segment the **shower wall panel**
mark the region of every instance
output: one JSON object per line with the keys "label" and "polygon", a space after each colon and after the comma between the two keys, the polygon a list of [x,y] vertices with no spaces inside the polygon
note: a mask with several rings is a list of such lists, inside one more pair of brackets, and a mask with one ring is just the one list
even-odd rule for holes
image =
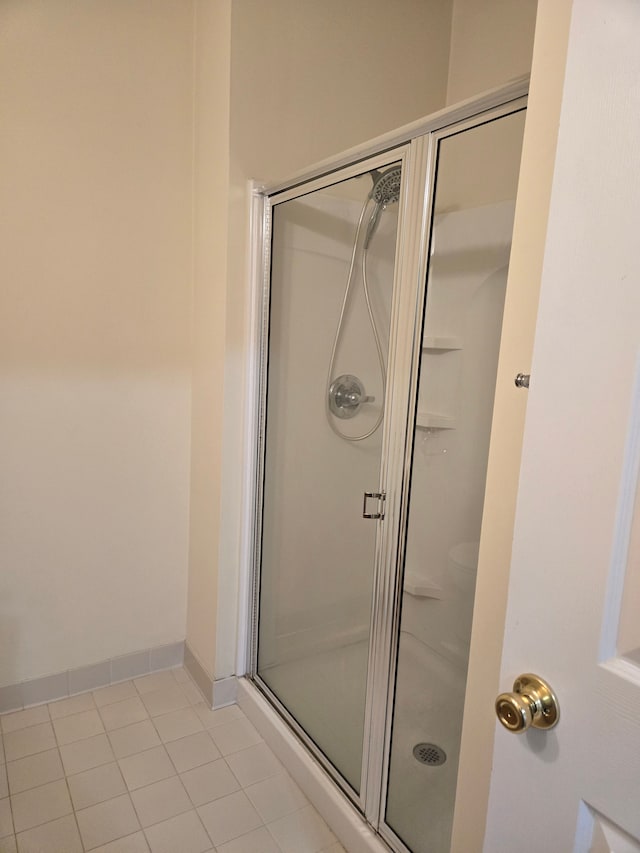
{"label": "shower wall panel", "polygon": [[[407,546],[403,629],[453,661],[466,661],[471,624],[471,612],[449,612],[442,602],[457,598],[448,568],[452,559],[469,565],[475,573],[487,459],[477,448],[488,447],[495,380],[515,202],[508,201],[437,214],[434,219],[433,252],[431,274],[444,283],[441,289],[433,291],[425,324],[424,339],[425,345],[444,337],[457,349],[447,350],[425,349],[425,372],[429,371],[429,388],[421,387],[418,407],[420,412],[436,412],[451,419],[451,430],[427,426],[417,431],[412,472],[412,505],[425,508],[420,524],[411,525]],[[433,596],[411,595],[411,589],[421,584],[432,590]]]}
{"label": "shower wall panel", "polygon": [[[309,654],[331,645],[368,637],[372,551],[371,527],[361,516],[363,490],[377,486],[382,430],[359,444],[344,442],[329,429],[325,414],[325,392],[331,345],[338,321],[361,202],[322,194],[306,196],[277,209],[280,215],[272,249],[272,267],[279,281],[272,293],[270,382],[283,392],[270,395],[266,477],[278,482],[278,501],[265,502],[263,547],[272,549],[277,565],[277,584],[262,587],[272,604],[262,612],[272,614],[273,660]],[[365,424],[378,413],[382,390],[377,359],[360,291],[350,301],[333,374],[357,372],[368,394],[377,397]],[[384,222],[370,252],[369,265],[372,295],[387,349],[396,218],[392,213]],[[331,528],[317,522],[331,512]]]}

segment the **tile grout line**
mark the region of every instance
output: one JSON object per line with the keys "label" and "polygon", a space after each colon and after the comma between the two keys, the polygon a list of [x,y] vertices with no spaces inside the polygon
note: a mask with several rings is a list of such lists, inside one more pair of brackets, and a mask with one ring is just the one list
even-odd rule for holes
{"label": "tile grout line", "polygon": [[[187,790],[181,777],[181,773],[178,769],[167,748],[167,744],[181,740],[199,732],[193,732],[174,739],[170,741],[165,742],[161,736],[155,720],[164,716],[183,710],[194,710],[195,706],[202,704],[209,710],[215,713],[215,709],[209,709],[205,700],[201,704],[200,700],[194,702],[189,696],[185,694],[188,704],[181,708],[152,716],[142,697],[151,693],[156,692],[152,690],[145,693],[141,692],[139,686],[135,684],[136,678],[132,679],[126,679],[122,682],[131,681],[136,691],[136,696],[127,698],[139,698],[144,706],[145,712],[158,738],[160,747],[162,746],[164,753],[169,759],[170,764],[173,768],[175,772],[175,776],[178,780],[187,797],[187,799],[192,808],[171,816],[173,818],[162,818],[161,820],[149,825],[149,827],[143,827],[137,810],[133,801],[132,794],[127,783],[122,776],[122,769],[120,763],[126,756],[120,758],[116,757],[115,752],[113,755],[113,760],[120,774],[126,789],[126,793],[131,803],[139,825],[140,829],[135,831],[141,831],[147,844],[150,844],[146,830],[165,821],[193,811],[196,813],[199,823],[202,827],[207,837],[213,846],[213,841],[206,828],[203,824],[198,809],[201,806],[196,806]],[[205,763],[181,772],[185,773],[190,770],[205,766],[215,761],[222,760],[226,769],[227,769],[239,787],[237,791],[232,793],[243,793],[261,821],[260,826],[266,829],[276,846],[281,849],[275,837],[271,831],[270,826],[275,821],[266,822],[256,808],[247,793],[247,788],[264,781],[275,776],[283,775],[286,778],[291,778],[284,767],[280,767],[276,773],[271,774],[264,779],[244,785],[233,769],[228,760],[230,756],[239,754],[257,746],[261,743],[264,744],[262,737],[258,743],[247,745],[226,755],[222,754],[215,740],[212,735],[212,731],[217,726],[207,726],[205,722],[201,720],[203,726],[202,730],[212,742],[220,754],[219,758],[215,759],[211,762],[203,762]],[[80,829],[77,816],[77,810],[73,801],[69,785],[69,778],[80,773],[95,769],[105,765],[98,765],[94,768],[87,768],[87,771],[81,771],[75,774],[68,774],[62,761],[61,750],[61,746],[54,724],[54,720],[51,714],[51,710],[49,706],[56,703],[54,702],[48,703],[44,703],[47,707],[47,717],[53,733],[56,751],[60,759],[62,768],[64,775],[65,786],[68,794],[76,827],[77,827],[83,849],[87,850],[96,848],[85,848]],[[83,711],[79,711],[74,714],[68,714],[55,719],[68,719],[79,714],[85,713],[91,710],[96,710],[98,714],[98,718],[103,728],[103,732],[99,732],[97,736],[101,734],[105,734],[111,750],[113,752],[113,748],[110,735],[111,731],[118,731],[118,729],[106,730],[105,721],[102,714],[102,709],[109,707],[121,701],[127,701],[127,699],[119,700],[116,702],[110,702],[100,706],[96,703],[94,694],[97,690],[105,688],[97,688],[94,690],[90,690],[78,695],[90,694],[93,702],[93,708],[86,709]],[[171,672],[173,676],[175,685],[181,692],[185,693],[182,687],[183,684],[193,684],[193,681],[189,673],[182,668],[187,678],[179,682],[175,676],[175,671],[179,668],[173,667],[168,670],[160,671],[161,672]],[[309,802],[304,805],[280,817],[287,817],[309,807]],[[13,804],[10,799],[12,824],[14,831],[14,837],[17,836],[13,814]],[[70,742],[70,744],[83,742],[97,735],[91,735]],[[157,745],[133,754],[131,755],[139,755],[158,747]],[[97,805],[114,800],[123,795],[121,794],[115,796],[96,804]],[[132,833],[126,833],[126,834],[110,840],[108,843],[119,840],[126,837]],[[43,783],[43,785],[34,786],[26,790],[34,790],[45,785],[51,783]],[[242,833],[228,841],[232,841],[250,833]],[[159,673],[150,673],[139,677],[141,678],[150,677]],[[246,719],[246,715],[242,714],[237,717],[238,720]],[[37,755],[50,750],[45,749],[31,755]],[[29,830],[34,829],[45,824],[38,824],[33,827],[29,827]],[[150,783],[135,790],[140,790],[154,783]],[[210,803],[223,798],[221,797],[215,797]],[[58,701],[62,702],[71,697],[64,697]],[[227,723],[232,723],[237,718],[233,717]],[[209,802],[202,804],[202,806],[207,806]],[[158,687],[158,691],[166,688]],[[33,726],[25,726],[25,730]],[[120,729],[128,727],[121,725]],[[24,759],[32,756],[23,756]],[[126,724],[129,725],[135,725],[136,723]],[[33,725],[41,725],[41,723],[37,723]],[[54,818],[55,821],[61,818]],[[51,821],[45,821],[46,824]],[[16,761],[21,759],[13,759]],[[110,760],[107,764],[111,764]],[[62,817],[68,816],[64,814]]]}
{"label": "tile grout line", "polygon": [[[186,795],[188,800],[192,807],[189,811],[194,811],[204,831],[206,836],[211,842],[213,847],[213,842],[201,819],[196,807],[191,798],[183,783],[178,770],[170,755],[154,721],[154,719],[149,712],[147,707],[142,699],[142,696],[147,694],[141,694],[137,685],[136,685],[134,680],[134,685],[143,704],[148,715],[148,718],[160,741],[160,745],[163,749],[175,771],[176,775]],[[148,827],[143,827],[141,819],[130,791],[128,784],[125,779],[125,784],[127,788],[133,807],[135,813],[141,828],[146,844],[150,847],[150,842],[146,830],[163,822],[165,819],[152,824]],[[187,814],[189,812],[185,811],[172,816],[173,817],[178,817],[183,814]],[[174,680],[177,687],[181,689],[180,684],[174,676]],[[123,773],[119,763],[120,759],[116,759],[121,773]],[[144,750],[141,752],[147,752],[151,749],[157,748],[157,746],[151,748],[148,750]],[[141,790],[145,787],[150,787],[146,785],[136,790]],[[189,708],[193,707],[191,702],[189,702]],[[134,753],[135,756],[142,753]],[[157,780],[161,782],[165,780]],[[162,714],[157,716],[163,716]],[[154,782],[149,784],[155,784]],[[168,818],[169,820],[173,818]]]}
{"label": "tile grout line", "polygon": [[[132,792],[129,788],[129,785],[124,777],[120,763],[120,759],[115,756],[115,752],[108,732],[107,733],[107,738],[111,747],[112,751],[114,751],[114,758],[117,766],[123,778],[124,783],[127,790],[127,795],[131,803],[132,807],[145,841],[145,843],[149,849],[151,849],[149,840],[146,831],[146,827],[143,826],[139,813],[134,800],[132,796],[131,797]],[[134,698],[138,698],[141,702],[147,714],[147,718],[150,722],[160,741],[160,744],[164,747],[162,740],[155,724],[142,697],[143,695],[147,695],[141,693],[137,684],[135,683],[137,679],[131,679],[131,680],[136,691],[138,695]],[[151,750],[157,748],[157,745],[146,750],[143,750],[139,753],[134,753],[131,755],[138,755]],[[165,747],[165,752],[171,762],[171,759]],[[100,717],[104,726],[104,720],[100,713]],[[140,790],[143,788],[149,786],[142,786],[141,788],[135,790]],[[165,671],[171,672],[173,668]],[[120,839],[126,837],[126,836],[120,836]],[[178,683],[175,679],[174,675],[174,680],[177,685]],[[123,758],[130,757],[132,756],[123,756]],[[113,841],[120,840],[118,839],[111,839]],[[113,731],[117,731],[119,729],[113,729]],[[128,726],[123,726],[121,728],[125,728]],[[145,722],[143,720],[137,722]],[[134,725],[137,723],[133,723],[130,725]],[[148,692],[154,692],[153,690]],[[111,704],[117,704],[116,702]],[[106,726],[105,729],[106,732]]]}
{"label": "tile grout line", "polygon": [[73,819],[83,851],[85,851],[84,841],[81,834],[79,825],[68,781],[66,770],[62,758],[62,754],[60,749],[60,745],[51,714],[50,703],[46,703],[46,707],[50,720],[56,747],[64,775],[63,777],[67,793],[72,810]]}
{"label": "tile grout line", "polygon": [[[215,851],[215,846],[211,837],[202,820],[197,808],[193,802],[189,793],[180,776],[180,774],[170,754],[166,748],[166,745],[162,738],[152,717],[150,716],[151,721],[153,725],[164,748],[165,752],[168,756],[170,761],[176,772],[178,778],[182,787],[186,794],[188,799],[192,806],[192,810],[195,812],[199,822],[203,829],[207,838],[211,841],[211,844]],[[191,683],[194,683],[190,675],[186,669],[184,670],[187,674]],[[145,838],[150,846],[150,843],[146,831],[144,831]],[[205,729],[210,739],[213,741],[209,732]],[[191,701],[188,708],[193,708]],[[175,682],[180,686],[179,682]],[[184,812],[180,814],[187,814]],[[161,821],[157,823],[161,823]]]}

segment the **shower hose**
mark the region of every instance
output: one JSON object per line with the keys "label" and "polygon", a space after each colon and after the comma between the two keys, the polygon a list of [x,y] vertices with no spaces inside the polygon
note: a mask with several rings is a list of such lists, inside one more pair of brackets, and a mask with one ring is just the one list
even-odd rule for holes
{"label": "shower hose", "polygon": [[386,392],[386,367],[381,343],[371,303],[367,275],[367,258],[369,243],[377,224],[380,212],[381,202],[375,202],[375,207],[369,219],[361,257],[361,266],[363,289],[368,316],[377,352],[381,375],[382,385],[382,397],[379,415],[374,425],[365,433],[353,436],[345,434],[339,429],[329,408],[329,390],[331,385],[336,354],[341,335],[345,317],[346,308],[353,283],[359,241],[366,212],[372,198],[370,194],[365,201],[358,220],[354,242],[340,315],[333,343],[328,371],[325,398],[325,408],[327,420],[334,433],[346,441],[355,442],[361,441],[374,434],[382,422],[384,415]]}

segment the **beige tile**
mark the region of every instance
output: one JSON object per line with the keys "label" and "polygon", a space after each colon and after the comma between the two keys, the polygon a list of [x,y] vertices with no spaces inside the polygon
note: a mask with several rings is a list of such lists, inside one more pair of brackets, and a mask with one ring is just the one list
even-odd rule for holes
{"label": "beige tile", "polygon": [[154,724],[163,742],[172,741],[197,732],[203,731],[204,727],[200,719],[191,708],[182,708],[182,709],[160,716],[154,718]]}
{"label": "beige tile", "polygon": [[203,853],[211,849],[211,841],[196,812],[192,810],[147,828],[145,831],[152,853],[193,853]]}
{"label": "beige tile", "polygon": [[58,780],[11,796],[11,803],[16,834],[17,833],[56,819],[72,812],[72,806],[65,780]]}
{"label": "beige tile", "polygon": [[207,732],[203,731],[166,744],[166,748],[177,770],[181,773],[220,758],[220,753]]}
{"label": "beige tile", "polygon": [[193,706],[195,711],[205,726],[210,729],[217,726],[236,720],[246,718],[238,706],[234,705],[212,711],[203,701]]}
{"label": "beige tile", "polygon": [[49,703],[49,712],[52,720],[59,719],[68,716],[86,711],[95,709],[95,704],[91,693],[86,693]]}
{"label": "beige tile", "polygon": [[268,828],[279,846],[284,853],[317,853],[329,846],[336,840],[333,834],[311,805],[268,824]]}
{"label": "beige tile", "polygon": [[175,769],[164,747],[160,746],[133,755],[119,760],[119,764],[129,790],[133,790],[176,775]]}
{"label": "beige tile", "polygon": [[0,799],[0,838],[13,835],[14,829],[12,820],[11,807],[9,798]]}
{"label": "beige tile", "polygon": [[35,725],[28,728],[14,731],[4,735],[4,741],[6,760],[11,761],[57,747],[56,741],[51,723],[44,723],[39,725]]}
{"label": "beige tile", "polygon": [[171,670],[171,674],[172,674],[176,682],[180,684],[192,683],[192,680],[189,674],[184,667],[178,667]]}
{"label": "beige tile", "polygon": [[113,799],[76,812],[79,827],[83,843],[86,849],[91,849],[135,832],[141,828],[136,815],[129,795],[123,795]]}
{"label": "beige tile", "polygon": [[0,722],[3,734],[5,734],[44,723],[49,722],[49,714],[46,705],[43,705],[11,713],[0,716]]}
{"label": "beige tile", "polygon": [[119,729],[109,732],[109,738],[115,754],[117,758],[122,758],[145,750],[160,745],[161,742],[153,723],[148,719],[141,722]]}
{"label": "beige tile", "polygon": [[284,772],[284,768],[267,745],[263,742],[229,755],[226,760],[243,787],[247,786]]}
{"label": "beige tile", "polygon": [[345,849],[340,843],[336,842],[322,851],[322,853],[346,853]]}
{"label": "beige tile", "polygon": [[134,683],[130,680],[116,684],[93,691],[93,697],[96,704],[99,708],[138,696]]}
{"label": "beige tile", "polygon": [[60,746],[89,738],[104,732],[104,728],[97,710],[93,709],[59,719],[53,721],[53,725],[58,743]]}
{"label": "beige tile", "polygon": [[142,696],[142,700],[150,715],[154,717],[172,712],[182,708],[189,707],[191,704],[179,685],[174,682],[173,686],[163,688],[159,690],[147,693]]}
{"label": "beige tile", "polygon": [[139,678],[134,679],[134,683],[141,696],[164,688],[176,686],[176,680],[171,670],[169,670],[153,673]]}
{"label": "beige tile", "polygon": [[261,826],[262,822],[259,816],[244,793],[240,791],[207,804],[198,808],[197,810],[215,846],[220,845]]}
{"label": "beige tile", "polygon": [[261,742],[262,738],[257,731],[249,721],[245,719],[237,719],[210,729],[211,736],[223,756],[236,752]]}
{"label": "beige tile", "polygon": [[270,822],[300,809],[308,804],[307,799],[295,782],[287,774],[281,774],[245,788],[245,792],[265,823]]}
{"label": "beige tile", "polygon": [[15,836],[11,835],[0,839],[0,853],[17,853],[17,844]]}
{"label": "beige tile", "polygon": [[192,809],[192,804],[179,778],[176,776],[137,790],[132,792],[131,796],[143,827],[147,827],[174,816]]}
{"label": "beige tile", "polygon": [[5,762],[4,740],[2,734],[0,734],[0,764],[4,764]]}
{"label": "beige tile", "polygon": [[181,688],[192,705],[202,703],[204,698],[202,693],[199,689],[193,682],[181,684]]}
{"label": "beige tile", "polygon": [[279,849],[272,837],[266,828],[262,827],[239,837],[218,847],[218,853],[280,853]]}
{"label": "beige tile", "polygon": [[93,849],[90,853],[149,853],[149,847],[143,832],[141,831],[135,833]]}
{"label": "beige tile", "polygon": [[224,760],[221,759],[193,769],[181,774],[182,781],[191,799],[195,806],[200,806],[238,790],[240,786]]}
{"label": "beige tile", "polygon": [[0,799],[6,798],[9,794],[9,787],[8,782],[6,765],[2,764],[4,765],[0,765]]}
{"label": "beige tile", "polygon": [[117,764],[115,762],[97,767],[68,777],[67,781],[71,795],[74,809],[79,810],[105,801],[126,793],[127,789]]}
{"label": "beige tile", "polygon": [[64,771],[58,749],[54,749],[8,763],[7,770],[11,793],[16,794],[34,787],[64,778]]}
{"label": "beige tile", "polygon": [[102,734],[94,737],[60,747],[61,756],[66,773],[70,775],[108,763],[113,762],[115,757],[106,734]]}
{"label": "beige tile", "polygon": [[101,707],[100,712],[106,729],[110,731],[137,723],[148,718],[147,712],[139,697],[136,696],[111,704]]}
{"label": "beige tile", "polygon": [[19,853],[82,853],[83,849],[75,819],[71,814],[24,832],[18,834]]}

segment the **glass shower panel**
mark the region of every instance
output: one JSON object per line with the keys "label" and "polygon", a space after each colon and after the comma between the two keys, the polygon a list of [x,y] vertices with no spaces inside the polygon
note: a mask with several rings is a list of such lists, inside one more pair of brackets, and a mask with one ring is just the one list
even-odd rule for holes
{"label": "glass shower panel", "polygon": [[389,332],[397,232],[400,165],[394,164],[273,206],[265,457],[264,466],[257,675],[356,792],[360,789],[372,588],[378,523],[363,518],[363,493],[379,487]]}
{"label": "glass shower panel", "polygon": [[525,113],[521,111],[439,140],[435,192],[412,465],[410,500],[404,560],[403,592],[385,822],[413,853],[447,853],[450,843],[475,584],[496,373]]}

